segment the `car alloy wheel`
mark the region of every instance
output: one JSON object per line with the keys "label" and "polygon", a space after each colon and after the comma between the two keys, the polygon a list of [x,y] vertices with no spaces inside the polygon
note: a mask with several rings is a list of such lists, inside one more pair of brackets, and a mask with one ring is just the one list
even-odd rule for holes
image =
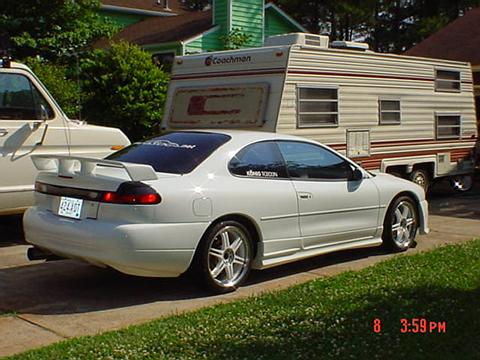
{"label": "car alloy wheel", "polygon": [[244,282],[250,272],[253,250],[251,236],[248,230],[241,223],[234,221],[224,221],[213,226],[206,234],[202,240],[197,256],[196,266],[198,274],[201,275],[203,282],[211,289],[217,293],[223,293],[235,290],[239,286]]}
{"label": "car alloy wheel", "polygon": [[474,179],[472,175],[468,174],[464,175],[458,175],[451,177],[450,182],[451,186],[455,191],[460,192],[466,192],[472,189],[472,188],[474,184]]}
{"label": "car alloy wheel", "polygon": [[413,243],[417,234],[418,224],[418,216],[415,204],[413,202],[409,197],[403,196],[395,200],[390,207],[387,213],[384,224],[384,232],[383,237],[385,245],[393,251],[406,251]]}

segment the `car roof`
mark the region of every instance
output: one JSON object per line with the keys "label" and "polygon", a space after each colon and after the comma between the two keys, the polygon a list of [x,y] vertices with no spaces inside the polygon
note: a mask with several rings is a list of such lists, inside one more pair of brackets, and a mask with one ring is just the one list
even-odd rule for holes
{"label": "car roof", "polygon": [[271,132],[261,131],[229,129],[179,129],[177,130],[173,130],[170,132],[198,132],[213,133],[222,134],[230,136],[233,140],[249,142],[253,141],[272,140],[278,140],[282,139],[287,140],[293,140],[311,142],[315,142],[308,139],[296,136],[285,134]]}

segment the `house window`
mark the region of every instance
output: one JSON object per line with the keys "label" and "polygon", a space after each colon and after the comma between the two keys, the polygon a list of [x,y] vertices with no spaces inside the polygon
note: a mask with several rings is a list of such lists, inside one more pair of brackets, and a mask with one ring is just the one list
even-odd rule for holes
{"label": "house window", "polygon": [[437,68],[435,75],[435,91],[454,92],[460,92],[461,88],[461,84],[460,73],[459,71],[443,70],[438,70]]}
{"label": "house window", "polygon": [[437,139],[459,139],[461,136],[461,115],[437,115],[436,120],[436,135]]}
{"label": "house window", "polygon": [[477,118],[478,119],[480,119],[480,96],[477,96],[475,99],[476,108]]}
{"label": "house window", "polygon": [[400,124],[401,120],[401,113],[400,100],[385,99],[381,99],[379,102],[379,122],[381,125],[390,124]]}
{"label": "house window", "polygon": [[338,89],[334,88],[302,87],[297,88],[297,97],[298,101],[297,106],[297,119],[299,128],[335,126],[338,124]]}
{"label": "house window", "polygon": [[473,81],[474,85],[480,85],[480,70],[478,70],[473,72]]}

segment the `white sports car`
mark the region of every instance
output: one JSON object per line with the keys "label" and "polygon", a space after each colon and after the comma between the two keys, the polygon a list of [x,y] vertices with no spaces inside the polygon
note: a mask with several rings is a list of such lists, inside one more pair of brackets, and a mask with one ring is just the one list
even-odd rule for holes
{"label": "white sports car", "polygon": [[246,279],[251,268],[261,269],[338,250],[384,245],[395,251],[404,251],[411,245],[419,228],[422,233],[428,232],[427,205],[423,189],[416,184],[385,174],[370,174],[348,159],[322,144],[294,136],[262,132],[197,130],[171,132],[127,147],[104,160],[44,155],[34,157],[35,164],[40,171],[36,184],[36,205],[25,212],[24,225],[26,240],[35,246],[29,250],[29,257],[35,259],[57,256],[80,259],[99,266],[108,266],[128,274],[161,277],[176,277],[190,269],[211,289],[219,293],[234,290]]}

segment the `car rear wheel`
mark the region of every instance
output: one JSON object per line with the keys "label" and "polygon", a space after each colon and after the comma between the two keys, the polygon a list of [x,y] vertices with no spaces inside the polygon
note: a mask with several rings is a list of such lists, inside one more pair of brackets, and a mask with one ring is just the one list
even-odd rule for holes
{"label": "car rear wheel", "polygon": [[387,212],[384,222],[383,240],[386,247],[391,250],[397,252],[405,251],[414,243],[418,228],[418,215],[416,206],[410,197],[402,196],[393,201]]}
{"label": "car rear wheel", "polygon": [[224,293],[233,291],[237,288],[245,281],[249,274],[251,268],[253,249],[252,238],[247,228],[237,221],[222,221],[207,231],[202,240],[197,251],[194,267],[195,272],[209,289],[217,293]]}

